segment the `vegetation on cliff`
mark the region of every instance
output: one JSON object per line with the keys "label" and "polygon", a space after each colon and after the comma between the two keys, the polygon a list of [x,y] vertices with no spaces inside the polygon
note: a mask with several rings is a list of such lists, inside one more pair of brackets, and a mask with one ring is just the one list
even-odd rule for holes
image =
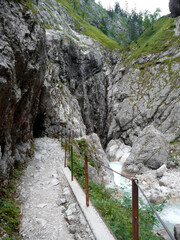
{"label": "vegetation on cliff", "polygon": [[175,36],[174,29],[176,27],[174,23],[174,19],[167,16],[163,16],[165,17],[162,17],[157,21],[153,24],[153,28],[149,27],[140,37],[125,49],[124,49],[126,61],[134,60],[141,56],[149,54],[157,53],[163,51],[167,51],[170,47],[174,47],[178,49],[180,49],[180,40],[179,36]]}

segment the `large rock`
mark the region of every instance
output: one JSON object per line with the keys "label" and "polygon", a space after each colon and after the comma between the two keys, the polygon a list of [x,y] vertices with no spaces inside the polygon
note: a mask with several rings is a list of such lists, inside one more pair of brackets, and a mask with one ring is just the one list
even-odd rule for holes
{"label": "large rock", "polygon": [[178,0],[170,0],[169,4],[169,8],[172,16],[175,17],[176,17],[180,16],[180,1]]}
{"label": "large rock", "polygon": [[176,240],[180,240],[180,224],[176,224],[174,227],[174,235]]}
{"label": "large rock", "polygon": [[107,155],[110,161],[116,161],[125,162],[127,158],[128,158],[130,154],[131,148],[130,146],[126,145],[119,140],[118,139],[116,140],[112,140],[109,142],[107,147],[106,150]]}
{"label": "large rock", "polygon": [[[111,170],[107,169],[110,168],[109,163],[109,162],[103,149],[99,138],[97,135],[97,134],[94,133],[88,136],[87,135],[87,140],[91,145],[92,149],[91,154],[95,164],[95,167],[93,167],[89,166],[89,175],[90,179],[99,183],[103,183],[106,187],[113,187],[114,185],[114,178],[113,173]],[[108,168],[106,168],[107,166]]]}
{"label": "large rock", "polygon": [[147,127],[140,133],[140,134],[136,142],[133,144],[131,153],[124,164],[123,170],[127,172],[142,172],[146,170],[147,170],[147,168],[153,169],[157,169],[163,165],[164,164],[166,164],[168,159],[169,145],[166,139],[162,133],[156,129],[151,125]]}
{"label": "large rock", "polygon": [[[140,132],[147,126],[151,124],[165,135],[168,141],[172,141],[176,139],[180,136],[180,101],[179,78],[179,73],[180,63],[175,60],[179,58],[179,50],[174,46],[166,51],[154,54],[150,54],[141,56],[137,59],[129,63],[129,66],[125,65],[121,59],[119,61],[116,65],[110,78],[109,77],[109,82],[107,94],[108,108],[108,142],[112,139],[121,139],[126,145],[132,145],[136,140]],[[179,21],[174,20],[176,27],[175,34],[178,35],[179,29]],[[166,63],[171,62],[170,66]]]}
{"label": "large rock", "polygon": [[[41,88],[44,80],[44,75],[46,63],[45,46],[45,36],[43,30],[37,22],[36,17],[22,5],[16,3],[12,1],[1,1],[0,8],[0,90],[0,144],[1,148],[0,169],[0,179],[7,177],[10,170],[13,166],[13,164],[16,159],[12,157],[15,153],[15,145],[26,141],[30,138],[33,127],[33,123],[37,114],[39,105],[39,100],[41,92]],[[16,153],[18,157],[20,156]]]}

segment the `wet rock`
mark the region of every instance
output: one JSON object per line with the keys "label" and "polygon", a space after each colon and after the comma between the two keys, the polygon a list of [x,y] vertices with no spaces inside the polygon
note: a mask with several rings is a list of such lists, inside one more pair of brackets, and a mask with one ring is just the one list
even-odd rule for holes
{"label": "wet rock", "polygon": [[163,195],[160,191],[156,190],[152,190],[150,195],[149,198],[150,202],[153,203],[160,203],[165,199]]}
{"label": "wet rock", "polygon": [[110,161],[118,161],[125,162],[127,158],[128,158],[130,154],[131,148],[130,146],[126,145],[119,140],[111,140],[108,144],[107,149],[106,147],[106,152],[108,157]]}

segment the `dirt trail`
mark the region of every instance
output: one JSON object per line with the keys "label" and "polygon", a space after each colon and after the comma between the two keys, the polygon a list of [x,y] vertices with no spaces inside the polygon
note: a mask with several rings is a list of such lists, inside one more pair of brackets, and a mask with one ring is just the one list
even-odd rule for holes
{"label": "dirt trail", "polygon": [[68,186],[68,184],[62,172],[64,157],[64,153],[61,149],[60,144],[57,139],[44,138],[35,139],[35,147],[36,149],[35,154],[32,160],[29,164],[22,179],[22,183],[20,187],[20,194],[22,202],[23,202],[21,210],[22,215],[21,230],[21,235],[23,240],[29,239],[34,240],[39,240],[43,239],[50,240],[56,240],[89,239],[94,239],[90,230]]}

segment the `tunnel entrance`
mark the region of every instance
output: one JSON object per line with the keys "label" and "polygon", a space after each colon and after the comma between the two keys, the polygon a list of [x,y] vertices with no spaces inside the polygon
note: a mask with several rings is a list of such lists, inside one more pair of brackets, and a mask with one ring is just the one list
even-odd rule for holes
{"label": "tunnel entrance", "polygon": [[37,138],[38,137],[42,137],[45,130],[44,123],[44,119],[45,115],[42,113],[40,114],[38,114],[35,119],[33,127],[33,137]]}

